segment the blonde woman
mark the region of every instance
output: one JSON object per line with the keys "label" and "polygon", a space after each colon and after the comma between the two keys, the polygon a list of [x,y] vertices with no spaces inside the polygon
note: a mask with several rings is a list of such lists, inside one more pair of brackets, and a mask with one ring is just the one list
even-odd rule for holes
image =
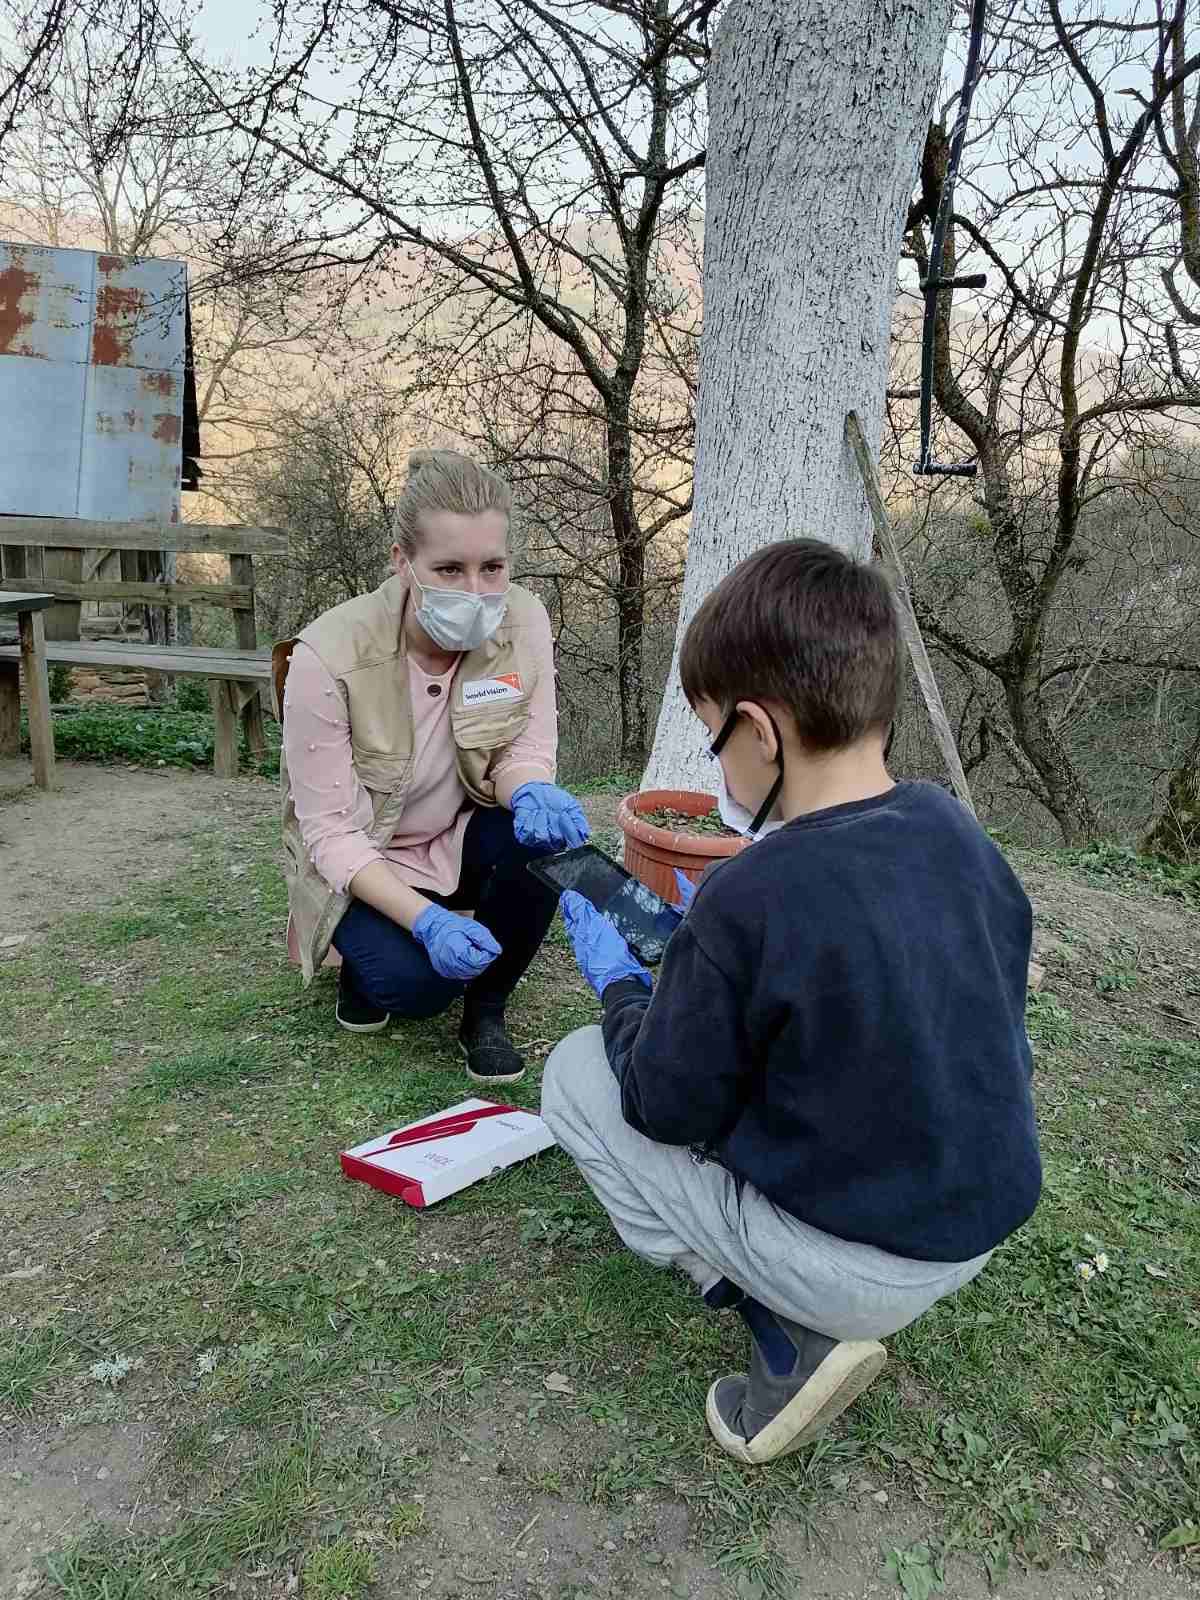
{"label": "blonde woman", "polygon": [[275,653],[280,666],[290,652],[284,699],[284,836],[290,907],[289,945],[308,983],[333,946],[341,960],[336,1019],[349,1031],[378,1032],[392,1017],[420,1018],[442,1013],[461,995],[465,1004],[459,1039],[471,1078],[483,1084],[520,1079],[525,1068],[506,1028],[505,1004],[539,948],[555,912],[556,898],[524,869],[530,858],[586,841],[590,829],[576,800],[554,784],[557,730],[552,638],[546,610],[534,595],[509,581],[510,487],[494,473],[465,455],[439,450],[414,452],[394,516],[393,573],[379,589],[330,609]]}

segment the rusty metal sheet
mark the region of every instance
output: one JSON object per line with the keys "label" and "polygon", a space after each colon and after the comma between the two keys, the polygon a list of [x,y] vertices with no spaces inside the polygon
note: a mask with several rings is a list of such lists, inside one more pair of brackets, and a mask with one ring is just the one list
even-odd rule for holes
{"label": "rusty metal sheet", "polygon": [[20,356],[58,363],[82,364],[88,360],[87,330],[90,318],[89,303],[92,297],[93,258],[85,252],[0,244],[0,354]]}
{"label": "rusty metal sheet", "polygon": [[0,514],[178,522],[185,359],[186,267],[180,262],[0,243]]}

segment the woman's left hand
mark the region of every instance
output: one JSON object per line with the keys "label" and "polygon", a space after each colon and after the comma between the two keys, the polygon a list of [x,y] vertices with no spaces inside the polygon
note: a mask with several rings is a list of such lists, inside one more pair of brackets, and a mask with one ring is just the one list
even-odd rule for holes
{"label": "woman's left hand", "polygon": [[563,789],[545,782],[529,782],[520,786],[512,795],[511,808],[514,820],[514,832],[518,842],[526,846],[552,849],[578,847],[590,839],[590,827],[578,801]]}

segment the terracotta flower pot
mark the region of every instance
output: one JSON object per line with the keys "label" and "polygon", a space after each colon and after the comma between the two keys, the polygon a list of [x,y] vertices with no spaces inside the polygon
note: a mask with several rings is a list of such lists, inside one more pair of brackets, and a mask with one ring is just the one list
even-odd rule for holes
{"label": "terracotta flower pot", "polygon": [[745,848],[749,841],[741,837],[710,834],[679,833],[646,821],[642,814],[667,807],[693,816],[705,816],[717,805],[713,794],[675,790],[651,790],[625,796],[618,807],[617,820],[625,839],[625,866],[637,879],[668,902],[675,903],[679,897],[673,869],[679,868],[694,883],[715,860],[728,858]]}

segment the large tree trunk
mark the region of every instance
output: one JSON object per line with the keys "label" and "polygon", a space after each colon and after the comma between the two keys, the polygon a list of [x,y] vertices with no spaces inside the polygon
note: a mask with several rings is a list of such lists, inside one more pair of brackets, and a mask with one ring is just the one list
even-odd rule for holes
{"label": "large tree trunk", "polygon": [[1166,801],[1161,812],[1152,824],[1142,846],[1145,853],[1159,855],[1183,864],[1200,863],[1200,722],[1198,722],[1195,738],[1171,778]]}
{"label": "large tree trunk", "polygon": [[647,721],[643,668],[645,612],[645,540],[638,522],[633,491],[629,399],[627,393],[611,404],[606,420],[607,458],[610,492],[610,510],[618,564],[617,613],[617,674],[620,730],[620,763],[623,771],[639,770],[646,759]]}
{"label": "large tree trunk", "polygon": [[[799,0],[785,7],[733,0],[719,28],[710,70],[705,256],[695,503],[676,646],[701,601],[735,564],[763,544],[788,536],[818,537],[863,556],[870,550],[870,524],[861,482],[844,440],[845,415],[856,409],[873,448],[880,434],[900,242],[948,33],[951,0],[848,0],[831,8],[821,0]],[[683,698],[673,666],[645,782],[649,786],[709,782],[696,724]]]}
{"label": "large tree trunk", "polygon": [[1006,699],[1016,740],[1041,782],[1042,791],[1036,796],[1056,820],[1067,845],[1080,846],[1099,838],[1102,832],[1100,820],[1088,796],[1080,774],[1071,760],[1058,732],[1051,722],[1038,691],[1025,682],[1006,683]]}

